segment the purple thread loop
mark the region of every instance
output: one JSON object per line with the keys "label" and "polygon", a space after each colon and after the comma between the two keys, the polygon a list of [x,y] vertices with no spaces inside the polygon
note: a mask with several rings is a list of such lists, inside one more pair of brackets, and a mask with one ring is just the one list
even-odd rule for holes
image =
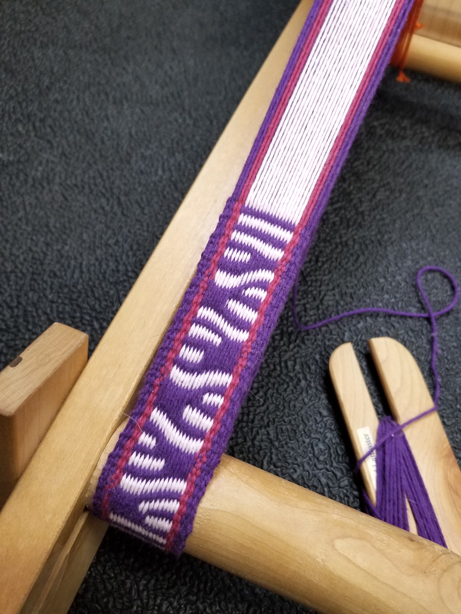
{"label": "purple thread loop", "polygon": [[[403,529],[409,530],[406,500],[410,502],[417,526],[419,535],[446,547],[445,541],[431,502],[407,440],[403,431],[411,424],[438,410],[438,404],[440,393],[440,383],[437,367],[438,339],[437,318],[450,312],[459,301],[459,287],[454,277],[445,269],[435,266],[426,266],[419,270],[416,277],[416,284],[423,303],[427,310],[426,314],[378,308],[361,308],[340,314],[310,325],[301,325],[296,313],[296,305],[299,276],[294,286],[292,307],[295,324],[300,330],[309,331],[338,321],[346,317],[374,313],[394,316],[429,319],[431,327],[432,348],[431,355],[431,366],[434,382],[434,406],[401,424],[396,423],[389,417],[385,417],[379,424],[376,444],[367,451],[357,462],[354,473],[358,472],[363,462],[373,453],[377,453],[377,483],[376,506],[372,504],[368,496],[364,493],[365,504],[367,513]],[[453,291],[453,298],[447,306],[437,312],[433,309],[422,283],[422,276],[428,272],[438,272],[450,281]]]}
{"label": "purple thread loop", "polygon": [[[431,368],[434,380],[434,408],[415,417],[403,425],[399,425],[401,430],[411,423],[431,412],[437,410],[440,393],[440,384],[437,369],[438,337],[437,318],[450,312],[455,306],[459,299],[459,287],[454,277],[447,271],[441,267],[433,266],[425,266],[418,271],[416,278],[416,285],[419,291],[423,303],[428,311],[424,313],[418,313],[395,310],[391,310],[386,308],[362,308],[342,313],[310,325],[304,325],[300,323],[296,311],[296,305],[298,289],[299,276],[294,285],[293,292],[293,301],[292,305],[293,317],[296,325],[300,330],[309,331],[337,322],[342,319],[351,316],[369,314],[380,314],[403,317],[418,318],[424,318],[429,320],[431,325],[432,339]],[[422,276],[428,272],[437,272],[449,280],[453,290],[453,297],[451,301],[447,306],[440,310],[434,311],[422,284]],[[374,451],[372,448],[361,461]]]}

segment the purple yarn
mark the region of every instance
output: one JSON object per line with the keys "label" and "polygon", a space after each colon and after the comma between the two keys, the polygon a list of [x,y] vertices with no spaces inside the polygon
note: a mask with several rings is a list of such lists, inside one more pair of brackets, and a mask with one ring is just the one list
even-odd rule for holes
{"label": "purple yarn", "polygon": [[[426,266],[417,271],[416,284],[427,312],[423,313],[408,312],[381,308],[361,308],[340,314],[310,325],[302,325],[297,317],[296,306],[298,283],[294,284],[293,297],[293,315],[296,326],[301,330],[308,331],[333,323],[350,316],[369,314],[379,314],[415,318],[424,318],[430,321],[432,334],[431,368],[434,381],[434,406],[399,425],[389,417],[385,417],[379,424],[376,444],[358,461],[355,471],[359,469],[365,459],[376,451],[377,457],[377,502],[375,507],[364,492],[366,511],[372,516],[409,531],[406,503],[406,499],[410,500],[419,535],[446,547],[446,544],[423,481],[403,430],[412,423],[438,410],[438,404],[440,393],[440,381],[437,369],[438,337],[437,318],[450,312],[459,300],[459,287],[454,277],[442,267]],[[453,297],[449,305],[438,311],[434,310],[422,285],[422,276],[428,272],[438,272],[450,281],[453,291]]]}
{"label": "purple yarn", "polygon": [[[365,508],[368,514],[393,525],[408,531],[409,527],[406,500],[410,502],[419,535],[442,546],[447,546],[427,491],[408,442],[402,429],[404,425],[397,425],[390,417],[386,416],[381,420],[378,428],[377,445],[377,477],[376,506],[374,506],[364,491]],[[419,414],[418,419],[423,416]]]}
{"label": "purple yarn", "polygon": [[[423,303],[428,311],[424,313],[418,313],[370,307],[371,308],[362,308],[345,312],[310,325],[304,325],[300,323],[296,311],[296,306],[298,286],[298,282],[294,285],[293,292],[293,300],[292,307],[294,320],[296,325],[300,330],[307,331],[322,327],[329,324],[335,323],[346,317],[358,315],[373,314],[381,314],[395,316],[414,318],[424,318],[429,320],[431,324],[432,336],[431,368],[434,380],[434,403],[435,407],[405,423],[405,426],[436,409],[440,393],[440,383],[436,365],[438,349],[438,339],[437,318],[450,312],[455,306],[459,299],[459,287],[454,277],[447,271],[441,267],[433,266],[426,266],[419,270],[416,277],[416,285],[421,296]],[[437,272],[441,274],[449,280],[452,286],[454,293],[453,298],[449,305],[438,311],[433,310],[426,293],[422,285],[421,280],[422,276],[428,272]],[[364,458],[374,451],[370,450]],[[404,425],[400,425],[400,429],[404,428]]]}

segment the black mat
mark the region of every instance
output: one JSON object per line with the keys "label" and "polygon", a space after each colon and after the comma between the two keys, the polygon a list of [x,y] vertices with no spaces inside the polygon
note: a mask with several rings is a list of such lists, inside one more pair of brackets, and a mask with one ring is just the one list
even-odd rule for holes
{"label": "black mat", "polygon": [[[5,0],[0,8],[1,123],[0,136],[1,192],[0,229],[0,368],[9,362],[52,322],[59,321],[87,332],[94,349],[258,69],[294,9],[297,0],[209,1],[91,1],[56,2]],[[298,311],[303,321],[311,322],[346,309],[368,305],[420,310],[414,283],[417,270],[426,263],[445,266],[461,281],[461,88],[414,74],[409,85],[399,84],[390,70],[352,149],[301,275]],[[359,506],[359,486],[352,475],[352,455],[327,374],[328,355],[342,342],[353,341],[380,413],[387,411],[367,354],[366,339],[384,334],[397,338],[413,352],[429,382],[430,331],[426,322],[370,317],[360,318],[309,334],[296,331],[288,305],[273,337],[260,372],[238,420],[228,453],[355,508]],[[160,613],[164,614],[302,612],[306,609],[186,556],[177,561],[115,530],[110,530],[72,606],[71,613]],[[461,348],[461,307],[440,321],[441,416],[459,462],[461,458],[460,382]],[[436,305],[443,305],[450,297],[447,284],[433,276],[426,283]]]}

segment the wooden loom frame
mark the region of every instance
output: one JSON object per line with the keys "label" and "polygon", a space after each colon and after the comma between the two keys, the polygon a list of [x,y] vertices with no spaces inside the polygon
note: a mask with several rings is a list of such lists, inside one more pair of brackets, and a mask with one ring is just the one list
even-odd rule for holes
{"label": "wooden loom frame", "polygon": [[[63,406],[0,515],[0,600],[4,613],[48,612],[55,614],[69,606],[105,532],[106,525],[84,511],[86,491],[96,465],[107,443],[130,408],[140,382],[181,299],[209,236],[214,229],[225,198],[232,191],[311,4],[303,0],[249,89],[163,237]],[[327,576],[323,576],[317,587],[300,585],[299,574],[289,586],[287,578],[293,572],[289,565],[276,584],[263,567],[264,554],[262,541],[252,548],[260,552],[260,570],[238,568],[230,548],[223,560],[220,554],[225,544],[214,547],[208,528],[214,521],[216,533],[221,529],[216,513],[218,499],[229,497],[231,492],[218,477],[225,474],[230,486],[244,482],[256,496],[252,504],[257,507],[269,491],[276,500],[281,489],[293,505],[283,512],[293,514],[293,508],[306,507],[297,517],[300,527],[306,520],[305,512],[317,518],[316,531],[323,531],[326,541],[336,553],[339,567],[344,554],[341,550],[344,540],[354,540],[357,556],[372,556],[368,549],[373,538],[380,546],[407,550],[409,566],[418,559],[423,567],[435,563],[442,555],[437,547],[302,489],[225,457],[200,508],[193,534],[188,542],[188,551],[202,558],[323,611],[338,612],[328,586],[320,586]],[[431,41],[429,55],[435,62],[427,64],[427,45],[415,38],[407,67],[438,74],[461,80],[461,54],[451,51],[439,61],[434,53],[443,43]],[[389,612],[388,591],[377,576],[372,578],[370,591],[364,585],[366,574],[352,579],[350,568],[346,573],[354,609],[340,610],[346,612],[369,612],[368,595],[372,593],[376,612]],[[447,592],[461,581],[461,558],[444,551],[444,564],[435,568],[433,575],[446,583],[439,588],[434,583],[433,612],[455,612],[446,602]],[[322,567],[320,551],[308,558],[300,547],[295,556],[304,556],[302,575]],[[340,528],[350,531],[342,536],[328,528],[329,522],[319,520],[326,511],[334,515]],[[404,603],[407,613],[409,600],[418,599],[408,587]],[[279,519],[274,517],[268,531],[277,530]],[[185,260],[182,246],[187,243],[191,248]],[[306,596],[308,590],[317,590],[317,594]],[[36,513],[32,517],[28,510],[32,507]],[[161,293],[162,303],[155,302]],[[330,579],[335,573],[327,569]]]}

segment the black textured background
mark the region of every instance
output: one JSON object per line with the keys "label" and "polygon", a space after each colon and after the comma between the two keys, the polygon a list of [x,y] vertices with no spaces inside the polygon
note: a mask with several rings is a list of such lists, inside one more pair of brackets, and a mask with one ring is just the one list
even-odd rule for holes
{"label": "black textured background", "polygon": [[[89,333],[93,350],[126,295],[249,84],[296,6],[296,0],[105,1],[74,0],[70,2],[3,0],[0,11],[1,120],[0,145],[1,182],[0,237],[0,368],[6,365],[56,319]],[[298,310],[303,321],[312,322],[342,310],[368,305],[420,310],[414,287],[415,272],[426,263],[444,266],[461,280],[461,88],[414,74],[409,85],[397,83],[391,69],[378,92],[337,184],[301,276]],[[405,344],[416,357],[429,382],[430,331],[425,322],[368,316],[308,334],[296,331],[288,305],[276,330],[252,390],[236,424],[228,453],[353,507],[359,506],[359,486],[353,477],[351,451],[327,375],[328,356],[341,343],[353,340],[379,411],[386,411],[365,349],[368,337],[390,334]],[[177,561],[115,530],[110,529],[71,609],[72,614],[101,613],[160,613],[164,614],[302,612],[306,609],[186,556]],[[457,457],[461,461],[460,381],[461,351],[461,311],[460,307],[440,322],[441,415]],[[448,284],[432,276],[426,284],[438,306],[449,300]]]}

